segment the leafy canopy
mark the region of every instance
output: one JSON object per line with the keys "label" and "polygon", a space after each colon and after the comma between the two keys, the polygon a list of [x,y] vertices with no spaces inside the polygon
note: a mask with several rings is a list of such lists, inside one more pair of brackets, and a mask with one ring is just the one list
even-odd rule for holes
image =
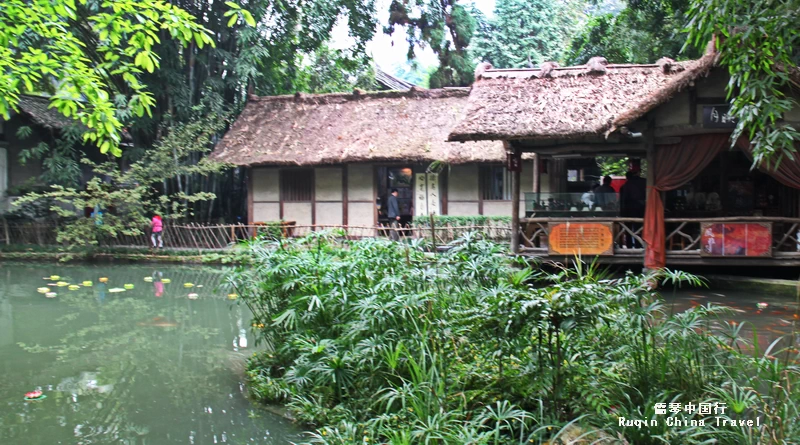
{"label": "leafy canopy", "polygon": [[583,1],[539,0],[499,0],[496,5],[493,18],[488,21],[487,26],[479,30],[473,49],[474,54],[480,59],[491,63],[497,68],[516,68],[531,67],[546,61],[561,61],[567,46],[583,20],[582,9],[584,5]]}
{"label": "leafy canopy", "polygon": [[416,0],[412,2],[393,0],[390,6],[390,14],[388,26],[383,29],[388,34],[392,33],[397,25],[406,29],[409,46],[408,59],[414,59],[416,48],[429,46],[439,58],[439,66],[430,77],[429,84],[431,88],[439,88],[447,86],[467,86],[471,84],[475,65],[468,50],[477,26],[474,8],[469,8],[456,0]]}
{"label": "leafy canopy", "polygon": [[[0,13],[0,114],[8,120],[11,110],[17,109],[20,94],[53,90],[51,105],[64,115],[78,120],[89,129],[83,138],[97,144],[103,153],[121,154],[119,147],[123,125],[118,116],[117,108],[128,109],[140,117],[149,112],[156,101],[140,80],[140,74],[156,70],[160,63],[159,56],[153,49],[161,40],[162,31],[185,46],[193,40],[199,47],[215,45],[211,35],[189,13],[165,1],[133,0],[99,1],[95,0],[4,0]],[[252,16],[229,2],[231,22],[240,17],[247,22],[252,22]]]}
{"label": "leafy canopy", "polygon": [[698,47],[702,46],[714,35],[718,36],[716,43],[721,56],[720,64],[728,69],[730,80],[727,87],[728,96],[732,101],[731,113],[739,119],[732,137],[734,143],[743,135],[751,140],[754,162],[779,162],[785,157],[795,162],[796,143],[800,138],[800,133],[793,126],[781,124],[781,120],[788,111],[798,108],[797,96],[789,95],[790,87],[796,88],[800,85],[797,66],[800,55],[800,0],[766,0],[757,2],[737,0],[694,0],[688,14],[691,43]]}

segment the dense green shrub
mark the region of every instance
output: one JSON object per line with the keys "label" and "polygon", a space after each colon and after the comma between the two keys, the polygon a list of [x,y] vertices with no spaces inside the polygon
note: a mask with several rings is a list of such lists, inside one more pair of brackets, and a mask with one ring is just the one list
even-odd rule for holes
{"label": "dense green shrub", "polygon": [[[787,356],[774,351],[741,353],[746,341],[738,335],[741,326],[717,325],[716,318],[724,309],[706,305],[675,314],[663,307],[651,283],[699,283],[696,278],[677,272],[611,278],[588,266],[549,274],[502,254],[503,248],[475,234],[466,234],[442,254],[432,255],[421,239],[408,245],[377,239],[345,241],[332,232],[316,232],[303,239],[254,242],[247,267],[238,269],[229,280],[253,312],[260,336],[269,351],[252,359],[249,373],[254,395],[268,402],[285,403],[299,420],[316,427],[311,443],[470,444],[554,443],[554,437],[624,443],[700,443],[711,440],[732,444],[790,443],[798,437],[799,370]],[[760,419],[761,428],[717,426],[709,415],[704,426],[668,427],[654,412],[655,403],[726,402],[730,419]],[[620,415],[629,419],[659,419],[658,426],[619,426]],[[697,413],[685,415],[688,420],[701,418]]]}

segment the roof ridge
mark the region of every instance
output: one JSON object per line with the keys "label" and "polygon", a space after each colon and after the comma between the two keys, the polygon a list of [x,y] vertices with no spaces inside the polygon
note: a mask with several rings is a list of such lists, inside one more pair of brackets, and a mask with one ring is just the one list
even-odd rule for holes
{"label": "roof ridge", "polygon": [[466,97],[469,93],[469,88],[450,88],[432,89],[428,90],[414,87],[405,91],[371,91],[369,92],[357,89],[352,92],[343,92],[314,94],[299,92],[287,95],[261,96],[252,95],[248,96],[248,101],[259,102],[287,102],[310,103],[316,104],[333,102],[338,101],[348,101],[361,100],[373,98],[385,99],[398,98],[421,99],[433,99],[457,97]]}

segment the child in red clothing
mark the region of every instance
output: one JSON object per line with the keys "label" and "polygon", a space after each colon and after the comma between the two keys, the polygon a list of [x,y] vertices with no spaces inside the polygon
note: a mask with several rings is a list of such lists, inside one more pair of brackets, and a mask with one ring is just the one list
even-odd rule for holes
{"label": "child in red clothing", "polygon": [[163,243],[162,234],[163,226],[161,217],[155,214],[151,222],[151,228],[152,232],[151,236],[151,240],[153,244],[153,248],[163,248]]}

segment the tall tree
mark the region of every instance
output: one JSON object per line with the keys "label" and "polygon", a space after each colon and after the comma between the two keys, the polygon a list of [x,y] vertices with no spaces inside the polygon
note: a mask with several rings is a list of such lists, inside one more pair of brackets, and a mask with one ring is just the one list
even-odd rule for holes
{"label": "tall tree", "polygon": [[476,29],[477,23],[472,8],[464,5],[457,0],[414,0],[413,2],[401,0],[393,0],[390,6],[390,14],[388,26],[383,30],[388,34],[393,33],[396,26],[405,27],[409,47],[408,58],[413,60],[417,47],[429,46],[439,57],[439,66],[429,79],[431,89],[447,86],[468,86],[472,82],[475,65],[468,49]]}
{"label": "tall tree", "polygon": [[693,0],[689,15],[689,28],[691,40],[695,47],[702,47],[713,35],[717,35],[716,44],[721,55],[720,62],[729,72],[731,79],[727,86],[732,105],[731,111],[739,120],[732,138],[734,142],[741,136],[747,136],[751,142],[755,163],[777,163],[786,158],[796,163],[797,143],[800,139],[800,131],[781,122],[786,113],[793,109],[798,110],[797,90],[800,86],[800,71],[797,66],[800,59],[800,0],[769,0],[753,1],[731,0]]}
{"label": "tall tree", "polygon": [[477,34],[473,51],[477,58],[492,63],[495,67],[510,68],[532,67],[546,61],[562,61],[565,51],[583,19],[583,1],[561,0],[497,0],[494,16]]}
{"label": "tall tree", "polygon": [[685,15],[687,8],[687,0],[629,0],[621,11],[611,8],[611,13],[605,8],[597,8],[580,34],[573,41],[567,58],[568,64],[582,64],[594,56],[604,56],[612,63],[651,63],[662,57],[681,58],[690,58],[698,56],[699,52],[693,48],[688,51],[681,52],[686,39],[684,28],[686,21]]}

